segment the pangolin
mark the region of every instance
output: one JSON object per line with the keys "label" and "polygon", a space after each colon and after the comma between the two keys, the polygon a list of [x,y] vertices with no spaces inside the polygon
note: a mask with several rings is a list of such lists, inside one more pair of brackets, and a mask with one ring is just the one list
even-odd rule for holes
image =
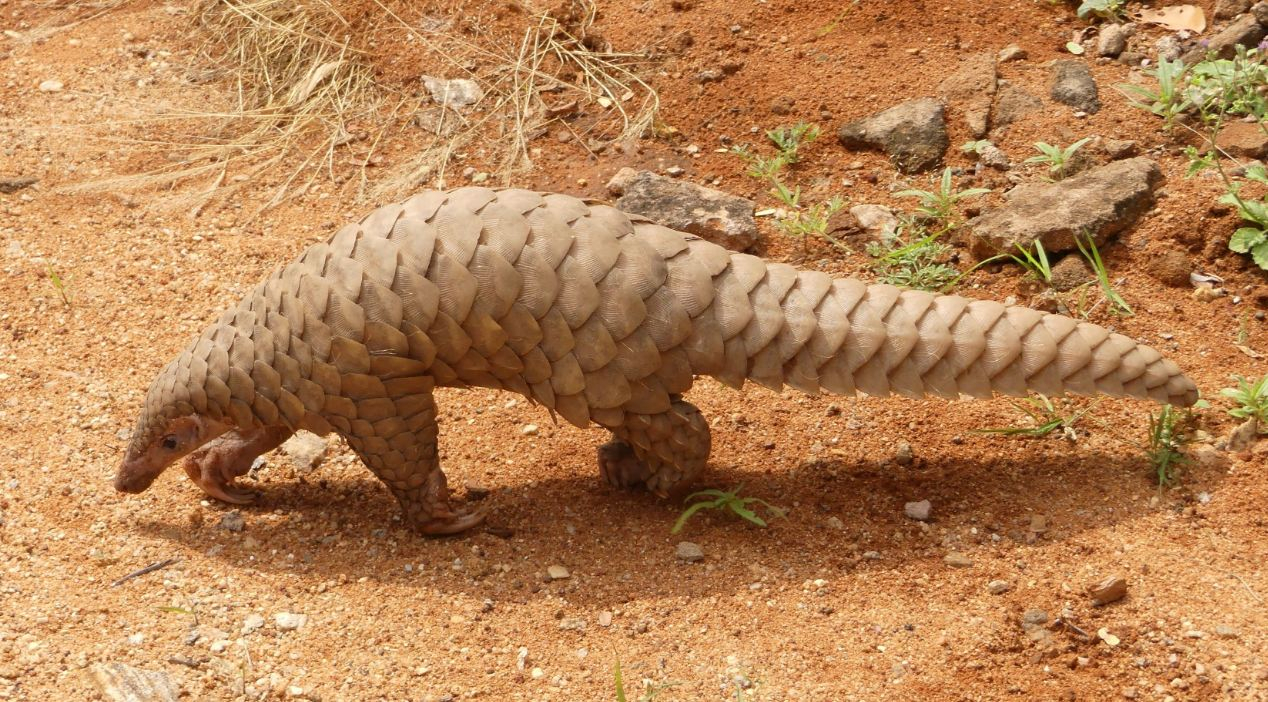
{"label": "pangolin", "polygon": [[150,387],[114,485],[122,492],[143,492],[168,465],[183,458],[185,471],[208,495],[239,504],[254,496],[233,483],[259,455],[278,446],[297,430],[338,434],[397,498],[407,524],[426,534],[456,533],[478,524],[484,515],[452,501],[438,459],[435,387],[475,386],[515,391],[580,427],[598,424],[614,435],[598,452],[601,474],[613,486],[642,486],[664,495],[700,473],[710,452],[710,426],[683,394],[701,374],[739,389],[747,379],[775,390],[787,385],[809,393],[960,397],[1037,392],[1125,395],[1185,406],[1197,400],[1196,386],[1156,350],[1095,325],[1022,307],[842,279],[742,254],[597,202],[529,190],[474,188],[425,192],[372,212],[276,271],[207,329],[161,371]]}

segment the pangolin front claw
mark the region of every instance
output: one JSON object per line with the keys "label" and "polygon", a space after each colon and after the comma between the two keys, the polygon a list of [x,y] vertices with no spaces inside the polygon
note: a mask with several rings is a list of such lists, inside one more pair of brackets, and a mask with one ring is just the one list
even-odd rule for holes
{"label": "pangolin front claw", "polygon": [[488,513],[482,509],[465,512],[456,512],[443,517],[435,517],[414,526],[421,534],[437,536],[459,534],[483,523]]}
{"label": "pangolin front claw", "polygon": [[260,497],[258,492],[240,487],[235,483],[237,475],[229,470],[224,461],[218,460],[216,452],[201,450],[190,455],[184,460],[183,467],[189,478],[208,495],[230,504],[244,505],[253,503]]}

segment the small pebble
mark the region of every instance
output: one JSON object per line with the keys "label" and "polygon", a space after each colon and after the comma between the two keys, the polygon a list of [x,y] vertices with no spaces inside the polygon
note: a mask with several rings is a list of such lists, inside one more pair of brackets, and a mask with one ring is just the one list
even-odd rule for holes
{"label": "small pebble", "polygon": [[279,630],[286,631],[292,631],[297,630],[303,627],[307,620],[307,615],[285,612],[281,612],[274,615],[275,624]]}
{"label": "small pebble", "polygon": [[1008,581],[996,579],[989,582],[987,586],[988,592],[993,595],[999,595],[1008,592],[1012,586]]}
{"label": "small pebble", "polygon": [[539,432],[539,427],[535,424],[528,424],[521,428],[521,434],[528,436],[536,436]]}
{"label": "small pebble", "polygon": [[898,465],[906,466],[911,464],[914,458],[912,448],[908,442],[900,442],[896,451],[894,459]]}
{"label": "small pebble", "polygon": [[550,580],[560,580],[570,578],[570,573],[568,569],[561,565],[552,565],[547,568],[547,575]]}
{"label": "small pebble", "polygon": [[602,627],[608,627],[611,625],[613,618],[613,614],[609,611],[602,611],[598,616],[598,625]]}
{"label": "small pebble", "polygon": [[842,520],[837,517],[833,516],[828,518],[825,522],[827,526],[833,529],[839,530],[843,530],[845,526]]}
{"label": "small pebble", "polygon": [[931,502],[928,500],[920,500],[922,501],[910,502],[905,503],[904,510],[905,515],[911,519],[923,522],[929,520],[931,515]]}
{"label": "small pebble", "polygon": [[1122,599],[1127,593],[1127,580],[1117,576],[1111,576],[1092,584],[1088,588],[1088,593],[1091,597],[1093,606],[1102,606]]}
{"label": "small pebble", "polygon": [[245,618],[241,630],[242,634],[249,634],[259,629],[263,626],[265,620],[261,615],[252,613],[254,614],[248,614]]}
{"label": "small pebble", "polygon": [[697,543],[686,541],[682,541],[677,544],[676,551],[676,557],[680,560],[691,563],[700,561],[704,559],[704,553],[701,547]]}
{"label": "small pebble", "polygon": [[233,510],[221,516],[220,527],[232,532],[242,532],[245,526],[245,520],[241,513],[237,510]]}
{"label": "small pebble", "polygon": [[966,555],[960,552],[953,551],[947,554],[944,558],[944,562],[949,566],[959,568],[967,568],[973,566],[973,561]]}
{"label": "small pebble", "polygon": [[46,80],[40,83],[38,87],[39,91],[44,92],[60,92],[64,86],[61,81],[50,79],[51,80]]}
{"label": "small pebble", "polygon": [[1238,638],[1240,634],[1237,629],[1226,625],[1219,625],[1215,627],[1215,634],[1222,638]]}

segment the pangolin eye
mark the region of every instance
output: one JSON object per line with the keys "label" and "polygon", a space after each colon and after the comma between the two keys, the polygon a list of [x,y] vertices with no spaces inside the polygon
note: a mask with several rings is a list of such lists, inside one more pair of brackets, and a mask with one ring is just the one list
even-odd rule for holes
{"label": "pangolin eye", "polygon": [[165,450],[175,450],[178,445],[178,439],[173,435],[168,435],[163,438],[161,444]]}

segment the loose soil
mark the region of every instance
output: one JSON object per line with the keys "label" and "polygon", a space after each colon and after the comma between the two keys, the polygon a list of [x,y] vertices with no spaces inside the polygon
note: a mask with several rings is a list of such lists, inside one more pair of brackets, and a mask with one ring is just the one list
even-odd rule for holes
{"label": "loose soil", "polygon": [[[229,506],[207,500],[177,469],[141,496],[116,495],[109,482],[149,379],[203,327],[276,265],[370,208],[343,184],[321,180],[299,197],[258,214],[281,175],[264,176],[191,217],[163,205],[202,186],[76,195],[63,187],[162,165],[179,131],[131,120],[167,107],[231,105],[231,80],[190,81],[204,67],[187,3],[0,3],[0,28],[43,40],[0,42],[0,177],[34,176],[39,183],[0,198],[0,699],[102,699],[88,670],[111,661],[167,673],[187,699],[456,700],[615,700],[613,668],[619,661],[631,700],[648,684],[664,687],[657,700],[1143,699],[1268,699],[1268,547],[1265,518],[1267,444],[1237,455],[1204,450],[1173,488],[1160,491],[1140,450],[1153,406],[1105,398],[1069,439],[1014,439],[975,432],[1020,421],[1010,402],[811,397],[700,381],[690,398],[713,420],[714,456],[703,486],[735,487],[789,510],[764,530],[715,514],[697,516],[678,537],[668,532],[682,505],[601,485],[592,460],[603,433],[559,426],[521,398],[484,391],[442,392],[442,459],[453,486],[481,485],[498,532],[429,540],[403,529],[390,496],[342,447],[304,476],[278,454],[254,477],[263,499],[242,511],[242,531],[222,527]],[[605,199],[604,183],[621,167],[686,169],[683,177],[772,203],[724,145],[761,139],[756,130],[808,119],[826,130],[794,174],[810,196],[911,207],[890,192],[927,178],[902,179],[881,154],[844,152],[829,135],[843,122],[927,94],[968,55],[1018,43],[1030,57],[1000,65],[1001,77],[1046,97],[1048,69],[1076,26],[1069,5],[1040,2],[785,2],[652,0],[603,4],[595,29],[618,50],[656,49],[644,72],[663,100],[657,137],[597,152],[550,129],[532,141],[534,166],[514,183]],[[1183,178],[1184,160],[1153,118],[1131,108],[1111,86],[1134,79],[1128,66],[1089,59],[1105,108],[1087,117],[1050,104],[995,138],[1016,163],[1040,140],[1064,145],[1089,134],[1136,141],[1167,173],[1166,195],[1139,225],[1104,252],[1135,317],[1092,317],[1167,351],[1213,400],[1201,428],[1216,438],[1234,426],[1217,394],[1231,373],[1262,374],[1266,368],[1233,345],[1268,351],[1266,278],[1224,247],[1237,218],[1215,204],[1217,182]],[[1176,248],[1203,271],[1223,276],[1231,296],[1203,302],[1150,276],[1150,261]],[[802,248],[765,229],[766,256],[866,278],[865,257]],[[372,40],[384,78],[421,95],[407,43],[387,30]],[[979,270],[960,289],[974,298],[1021,296],[1017,269]],[[497,26],[522,27],[527,16],[506,2],[431,8]],[[1109,574],[1129,580],[1126,599],[1095,609],[1083,589]],[[406,158],[422,135],[398,131],[382,151],[386,167]],[[684,538],[704,548],[702,563],[679,562],[674,548]],[[727,63],[741,64],[734,76],[701,85],[694,76]],[[1032,638],[1020,625],[1025,612],[1043,609],[1048,625]],[[931,500],[931,522],[905,518],[904,502]],[[484,158],[478,148],[450,167],[449,185]],[[958,183],[996,188],[995,203],[1009,176],[996,173]],[[113,587],[116,578],[166,558],[177,562]],[[274,614],[306,614],[302,628],[282,631]],[[952,104],[952,145],[969,138]],[[950,567],[948,553],[963,553],[972,566]],[[37,89],[49,79],[64,82],[60,93]],[[953,145],[950,164],[971,165]],[[914,460],[896,462],[903,441]],[[555,564],[571,577],[546,579]]]}

